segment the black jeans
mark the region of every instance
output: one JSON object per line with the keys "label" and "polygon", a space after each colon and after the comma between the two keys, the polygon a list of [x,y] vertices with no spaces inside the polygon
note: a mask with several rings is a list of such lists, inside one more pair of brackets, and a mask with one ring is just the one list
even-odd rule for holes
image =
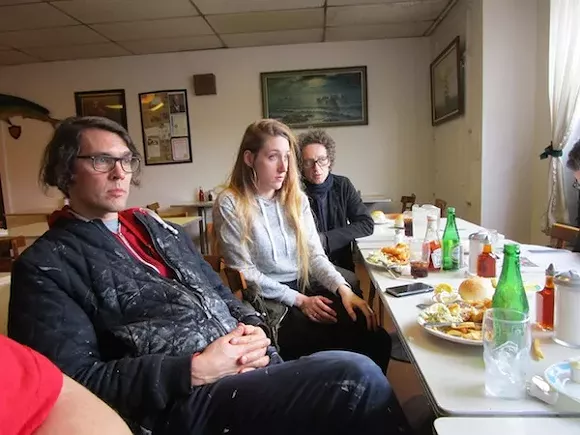
{"label": "black jeans", "polygon": [[402,411],[384,375],[371,360],[363,356],[348,352],[333,351],[318,353],[307,357],[242,374],[226,377],[212,384],[194,388],[188,398],[176,404],[168,414],[167,422],[156,434],[177,435],[184,434],[275,435],[339,435],[410,434],[411,430],[407,424]]}
{"label": "black jeans", "polygon": [[[353,322],[343,306],[340,296],[334,294],[323,288],[316,282],[306,292],[306,296],[321,295],[333,300],[332,308],[336,311],[338,322],[333,324],[329,324],[313,322],[296,307],[290,307],[281,324],[278,334],[278,341],[280,349],[280,356],[285,360],[291,360],[323,350],[344,350],[351,351],[369,356],[385,373],[389,364],[392,343],[389,335],[381,326],[375,331],[368,331],[365,316],[359,311],[354,311],[357,315],[357,320]],[[293,288],[297,288],[296,282],[291,282],[286,284]]]}

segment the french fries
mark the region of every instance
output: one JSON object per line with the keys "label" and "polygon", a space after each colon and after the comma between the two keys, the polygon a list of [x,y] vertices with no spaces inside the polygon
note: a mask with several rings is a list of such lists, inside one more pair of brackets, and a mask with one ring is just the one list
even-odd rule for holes
{"label": "french fries", "polygon": [[463,322],[446,327],[436,328],[448,335],[470,340],[480,341],[483,339],[482,332],[482,321],[485,310],[491,307],[491,299],[485,299],[485,300],[465,302],[450,304],[448,307],[451,313],[460,315],[463,320]]}

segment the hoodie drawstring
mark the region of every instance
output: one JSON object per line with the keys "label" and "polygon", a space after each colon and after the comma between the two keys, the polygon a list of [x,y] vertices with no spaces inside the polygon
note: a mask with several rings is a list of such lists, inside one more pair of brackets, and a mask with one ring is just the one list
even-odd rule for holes
{"label": "hoodie drawstring", "polygon": [[266,229],[272,248],[272,253],[274,262],[277,262],[277,258],[274,240],[272,234],[271,230],[267,216],[267,214],[265,211],[263,203],[261,198],[258,198],[258,202],[260,207],[261,212],[264,218]]}
{"label": "hoodie drawstring", "polygon": [[283,220],[280,206],[279,201],[276,201],[276,209],[279,222],[285,245],[285,251],[288,255],[289,251],[289,244],[288,237]]}

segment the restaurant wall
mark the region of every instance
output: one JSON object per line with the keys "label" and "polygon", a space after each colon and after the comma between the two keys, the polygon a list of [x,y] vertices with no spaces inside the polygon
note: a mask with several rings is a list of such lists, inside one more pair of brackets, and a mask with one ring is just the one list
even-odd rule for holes
{"label": "restaurant wall", "polygon": [[[216,50],[37,64],[0,68],[0,93],[17,95],[47,107],[56,118],[63,118],[74,114],[74,91],[125,88],[127,102],[129,131],[140,147],[142,142],[141,126],[137,94],[141,92],[186,88],[188,93],[193,163],[144,167],[141,188],[132,190],[129,205],[143,205],[157,200],[164,206],[174,203],[191,201],[199,186],[208,189],[224,182],[231,168],[245,127],[261,115],[260,72],[297,69],[364,65],[368,66],[368,102],[369,122],[367,126],[329,128],[337,144],[337,159],[334,172],[349,176],[363,194],[381,194],[392,198],[397,204],[402,194],[416,193],[420,201],[433,200],[433,142],[429,108],[429,69],[430,55],[428,38],[405,39]],[[7,209],[11,212],[23,212],[52,207],[59,204],[58,196],[45,196],[38,187],[36,180],[42,150],[53,131],[48,124],[36,121],[15,119],[23,128],[21,139],[15,140],[8,136],[6,125],[0,122],[0,167]],[[217,96],[193,96],[192,76],[199,73],[214,73],[217,81]]]}
{"label": "restaurant wall", "polygon": [[434,164],[435,170],[434,187],[435,195],[447,201],[448,205],[456,208],[457,215],[478,224],[481,220],[481,118],[482,84],[481,53],[481,2],[476,0],[459,0],[455,6],[430,37],[431,45],[431,59],[433,60],[459,35],[462,53],[462,67],[465,108],[463,115],[433,127],[434,148],[435,154]]}

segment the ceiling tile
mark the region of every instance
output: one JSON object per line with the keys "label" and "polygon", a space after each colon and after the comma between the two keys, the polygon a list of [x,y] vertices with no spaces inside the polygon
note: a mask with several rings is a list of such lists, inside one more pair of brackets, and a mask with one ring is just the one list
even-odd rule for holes
{"label": "ceiling tile", "polygon": [[434,20],[445,7],[447,0],[434,0],[434,1],[395,3],[380,4],[372,5],[350,6],[330,7],[327,11],[327,26],[362,25],[398,22],[421,21]]}
{"label": "ceiling tile", "polygon": [[24,53],[13,50],[2,50],[0,53],[0,65],[12,65],[28,63],[39,62],[39,60]]}
{"label": "ceiling tile", "polygon": [[354,5],[377,4],[392,3],[410,2],[425,1],[430,1],[428,0],[327,0],[327,6],[331,6]]}
{"label": "ceiling tile", "polygon": [[316,42],[322,42],[323,33],[323,29],[309,29],[305,30],[293,30],[273,32],[246,33],[238,34],[225,34],[221,36],[228,47],[264,46],[271,45],[279,45],[294,44]]}
{"label": "ceiling tile", "polygon": [[300,29],[311,29],[323,26],[324,20],[324,11],[321,9],[308,9],[285,11],[258,12],[239,14],[209,15],[207,18],[214,29],[219,33],[248,33],[287,30]]}
{"label": "ceiling tile", "polygon": [[48,4],[42,3],[32,4],[2,7],[0,11],[0,28],[2,32],[6,31],[43,28],[56,27],[79,24],[78,22],[59,11]]}
{"label": "ceiling tile", "polygon": [[284,10],[322,7],[325,0],[294,0],[290,1],[286,0],[193,0],[196,6],[200,9],[201,13],[208,15],[211,14],[222,14],[261,11]]}
{"label": "ceiling tile", "polygon": [[75,0],[52,1],[51,4],[86,24],[127,21],[168,18],[173,17],[196,16],[198,13],[191,3],[187,0]]}
{"label": "ceiling tile", "polygon": [[124,41],[144,39],[153,39],[186,36],[209,35],[214,33],[202,17],[186,17],[184,18],[178,18],[158,20],[149,20],[121,23],[99,24],[95,24],[91,26],[95,30],[105,36],[115,41]]}
{"label": "ceiling tile", "polygon": [[375,39],[397,38],[410,37],[418,37],[422,36],[432,23],[430,20],[425,22],[409,23],[400,23],[377,25],[357,26],[335,27],[327,28],[326,33],[326,41],[370,40]]}
{"label": "ceiling tile", "polygon": [[74,45],[55,47],[43,47],[27,48],[23,50],[29,54],[47,61],[83,59],[105,57],[122,56],[132,54],[123,48],[113,43],[106,43],[102,44]]}
{"label": "ceiling tile", "polygon": [[108,42],[107,39],[87,27],[79,25],[80,26],[74,26],[46,29],[41,29],[0,33],[0,43],[17,48],[51,46],[61,46],[71,44],[87,44],[103,42]]}
{"label": "ceiling tile", "polygon": [[142,54],[170,52],[196,50],[218,48],[224,47],[218,37],[214,35],[206,35],[204,36],[170,38],[147,40],[129,41],[119,42],[123,47],[135,54]]}
{"label": "ceiling tile", "polygon": [[23,4],[38,3],[43,2],[43,0],[0,0],[0,6]]}

